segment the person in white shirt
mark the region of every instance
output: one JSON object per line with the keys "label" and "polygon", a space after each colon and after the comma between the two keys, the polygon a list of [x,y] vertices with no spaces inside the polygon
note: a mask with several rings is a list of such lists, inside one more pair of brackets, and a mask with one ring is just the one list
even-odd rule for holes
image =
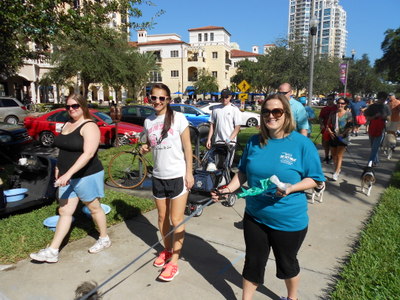
{"label": "person in white shirt", "polygon": [[[210,149],[213,143],[221,141],[228,143],[232,141],[236,141],[237,136],[240,130],[241,122],[241,113],[239,109],[234,105],[230,102],[232,98],[232,94],[229,89],[225,89],[221,91],[221,104],[214,107],[213,108],[210,120],[211,124],[206,145],[207,148]],[[216,168],[215,164],[212,160],[214,156],[210,155],[210,159],[207,169],[208,170],[213,172]]]}
{"label": "person in white shirt", "polygon": [[150,94],[150,101],[155,109],[155,113],[147,118],[144,123],[144,129],[148,142],[141,147],[141,152],[146,153],[152,151],[154,164],[152,182],[153,195],[158,212],[158,224],[165,248],[158,256],[152,265],[165,268],[158,277],[164,281],[171,281],[179,273],[177,264],[183,243],[185,230],[183,225],[179,226],[170,237],[166,237],[172,225],[175,227],[183,221],[188,194],[188,192],[194,183],[192,167],[192,148],[190,140],[190,134],[188,122],[183,114],[172,110],[169,104],[171,100],[171,93],[169,88],[162,83],[153,85]]}

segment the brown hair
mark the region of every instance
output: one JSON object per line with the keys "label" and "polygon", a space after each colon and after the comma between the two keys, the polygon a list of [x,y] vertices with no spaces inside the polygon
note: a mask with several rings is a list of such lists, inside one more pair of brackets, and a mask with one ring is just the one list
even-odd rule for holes
{"label": "brown hair", "polygon": [[[174,116],[173,111],[169,103],[169,102],[166,105],[167,111],[166,109],[166,114],[165,116],[163,129],[161,133],[161,136],[160,141],[161,141],[167,137],[169,129],[170,129],[174,121]],[[152,86],[150,93],[151,94],[154,89],[160,89],[165,91],[169,100],[171,99],[171,94],[170,90],[168,86],[162,83],[157,83]]]}
{"label": "brown hair", "polygon": [[[295,130],[295,123],[292,116],[290,103],[284,95],[276,94],[274,94],[269,96],[262,102],[261,109],[265,108],[267,101],[272,100],[277,100],[281,101],[283,107],[285,118],[284,123],[282,129],[285,134],[290,133]],[[272,138],[271,137],[269,133],[269,131],[265,124],[265,123],[262,119],[260,126],[260,145],[263,146],[267,145],[268,139]],[[261,115],[261,119],[263,118]]]}
{"label": "brown hair", "polygon": [[75,100],[80,106],[83,111],[84,119],[92,119],[88,107],[87,102],[83,97],[82,95],[73,93],[75,94],[70,94],[67,98],[66,103],[67,103],[69,99]]}

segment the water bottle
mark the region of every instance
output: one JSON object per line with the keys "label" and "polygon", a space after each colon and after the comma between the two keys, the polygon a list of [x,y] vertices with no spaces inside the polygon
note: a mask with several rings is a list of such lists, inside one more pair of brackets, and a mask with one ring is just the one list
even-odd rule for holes
{"label": "water bottle", "polygon": [[6,201],[3,190],[3,182],[1,178],[0,179],[0,209],[4,209],[6,206]]}

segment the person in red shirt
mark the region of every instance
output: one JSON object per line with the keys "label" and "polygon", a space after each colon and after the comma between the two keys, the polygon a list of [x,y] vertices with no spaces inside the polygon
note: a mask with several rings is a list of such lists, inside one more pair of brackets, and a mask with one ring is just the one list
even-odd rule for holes
{"label": "person in red shirt", "polygon": [[323,161],[328,164],[332,161],[332,156],[329,155],[330,151],[330,144],[329,146],[330,137],[329,133],[326,129],[327,123],[329,116],[332,112],[336,112],[337,108],[337,107],[334,102],[334,96],[329,96],[327,99],[327,106],[323,107],[320,112],[319,116],[319,120],[322,137],[322,145],[325,153],[325,157]]}

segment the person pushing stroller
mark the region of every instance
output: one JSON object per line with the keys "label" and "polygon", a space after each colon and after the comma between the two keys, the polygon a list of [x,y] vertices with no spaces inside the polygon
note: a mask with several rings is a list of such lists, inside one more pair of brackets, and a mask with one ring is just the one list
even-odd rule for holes
{"label": "person pushing stroller", "polygon": [[[226,143],[235,142],[238,134],[240,130],[241,120],[241,113],[239,109],[234,105],[230,102],[232,98],[232,92],[228,89],[223,89],[221,92],[221,104],[214,107],[211,115],[210,122],[211,124],[206,144],[207,149],[211,149],[212,145],[217,142],[222,141]],[[217,169],[214,158],[214,155],[210,154],[208,160],[207,171],[214,171]],[[232,164],[232,161],[229,163]]]}

